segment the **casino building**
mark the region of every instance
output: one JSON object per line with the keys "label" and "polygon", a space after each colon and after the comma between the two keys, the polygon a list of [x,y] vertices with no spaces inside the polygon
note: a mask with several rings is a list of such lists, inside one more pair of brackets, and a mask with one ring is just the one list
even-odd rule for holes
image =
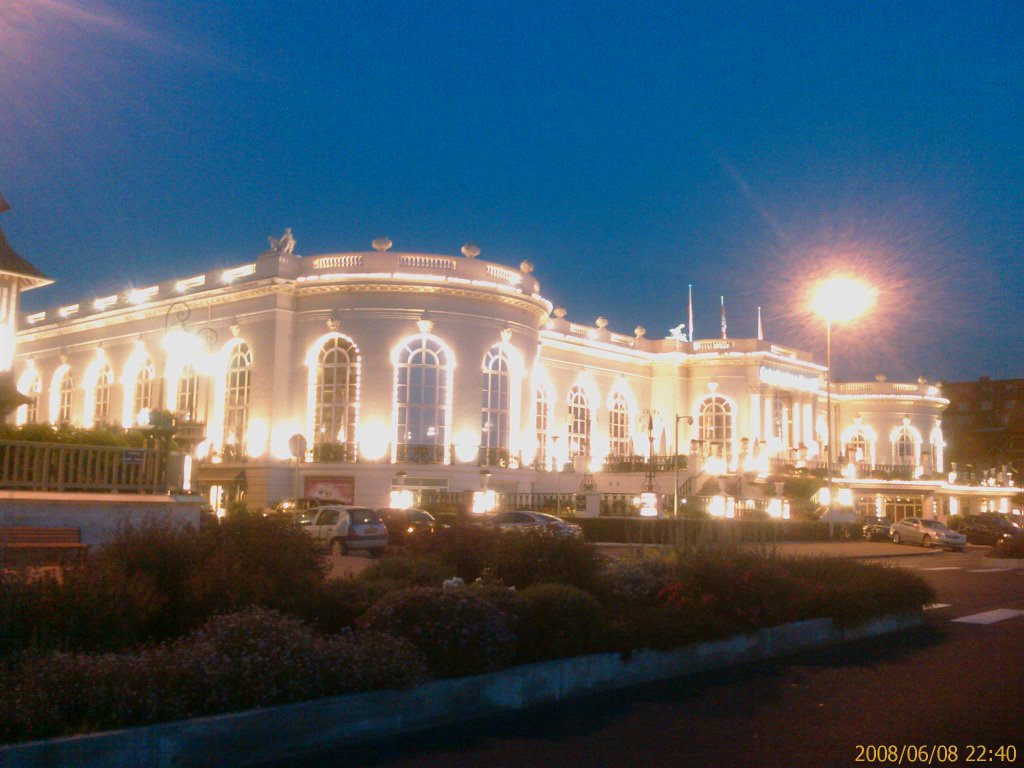
{"label": "casino building", "polygon": [[[195,453],[198,485],[218,508],[237,498],[258,509],[292,496],[316,494],[382,507],[395,491],[423,495],[457,492],[556,493],[586,489],[631,500],[655,484],[671,504],[673,493],[704,500],[713,514],[731,516],[755,505],[781,517],[787,510],[771,504],[757,481],[777,472],[822,468],[830,427],[826,413],[825,368],[805,352],[762,339],[692,339],[678,331],[667,338],[613,332],[605,318],[579,324],[545,298],[529,261],[514,267],[487,261],[469,244],[457,256],[399,252],[383,237],[370,250],[301,257],[289,230],[253,261],[21,316],[14,370],[18,389],[31,399],[12,417],[15,422],[142,425],[158,410],[176,414],[178,443]],[[880,377],[875,382],[835,384],[832,394],[836,465],[849,504],[894,515],[940,515],[1009,505],[1011,477],[998,487],[959,486],[945,463],[941,414],[948,403],[935,383],[891,383]]]}

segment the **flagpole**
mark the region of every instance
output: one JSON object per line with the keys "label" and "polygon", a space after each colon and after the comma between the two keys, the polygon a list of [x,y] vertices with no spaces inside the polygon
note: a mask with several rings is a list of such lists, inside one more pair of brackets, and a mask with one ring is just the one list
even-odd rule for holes
{"label": "flagpole", "polygon": [[720,296],[721,308],[721,339],[727,339],[727,325],[726,312],[724,304],[724,295]]}
{"label": "flagpole", "polygon": [[757,312],[757,336],[758,340],[764,340],[764,335],[762,321],[761,307],[758,305]]}
{"label": "flagpole", "polygon": [[692,284],[688,284],[688,339],[691,343],[693,340],[693,327],[694,323],[693,318]]}

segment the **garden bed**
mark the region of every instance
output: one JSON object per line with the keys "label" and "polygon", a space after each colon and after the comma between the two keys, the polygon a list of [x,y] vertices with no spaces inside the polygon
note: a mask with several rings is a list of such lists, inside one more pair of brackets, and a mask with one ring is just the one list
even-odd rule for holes
{"label": "garden bed", "polygon": [[353,579],[327,580],[325,562],[302,533],[279,522],[242,518],[202,533],[155,528],[127,532],[69,573],[63,584],[0,582],[0,741],[13,742],[149,724],[357,692],[417,685],[427,680],[483,675],[554,659],[605,654],[621,657],[758,633],[795,622],[826,621],[839,632],[877,618],[916,610],[934,598],[925,582],[905,571],[831,558],[785,558],[724,546],[683,549],[664,559],[608,561],[584,541],[496,534],[470,527],[449,529],[414,550],[395,551]]}

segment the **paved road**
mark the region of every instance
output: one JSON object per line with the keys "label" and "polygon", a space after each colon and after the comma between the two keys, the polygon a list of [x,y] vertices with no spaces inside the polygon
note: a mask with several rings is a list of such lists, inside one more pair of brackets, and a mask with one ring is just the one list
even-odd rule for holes
{"label": "paved road", "polygon": [[986,559],[975,547],[964,553],[946,553],[886,560],[919,573],[937,588],[937,605],[927,610],[925,627],[771,663],[752,664],[726,672],[655,685],[455,727],[288,761],[288,766],[374,766],[458,768],[544,766],[636,766],[646,768],[693,766],[824,766],[891,765],[896,763],[856,762],[858,745],[956,745],[963,766],[973,745],[1016,745],[1018,766],[1024,762],[1024,562]]}

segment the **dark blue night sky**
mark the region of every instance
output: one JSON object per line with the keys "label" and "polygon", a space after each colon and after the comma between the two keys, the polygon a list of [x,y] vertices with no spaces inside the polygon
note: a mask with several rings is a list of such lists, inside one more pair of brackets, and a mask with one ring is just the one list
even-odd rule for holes
{"label": "dark blue night sky", "polygon": [[604,314],[618,333],[642,323],[655,338],[686,319],[686,285],[694,284],[697,338],[719,334],[719,294],[725,294],[730,336],[753,336],[757,305],[762,305],[768,337],[823,353],[823,328],[805,310],[812,276],[834,268],[865,275],[880,287],[879,306],[868,316],[835,335],[837,376],[945,379],[1024,376],[1024,133],[1024,2],[603,3],[517,2],[436,3],[216,0],[190,4],[130,0],[3,0],[0,4],[0,191],[14,207],[0,221],[18,252],[58,282],[25,296],[24,306],[37,309],[254,259],[270,236],[292,226],[302,254],[368,249],[372,238],[387,234],[399,250],[455,253],[467,240],[479,244],[484,258],[512,265],[532,260],[546,296],[585,324]]}

